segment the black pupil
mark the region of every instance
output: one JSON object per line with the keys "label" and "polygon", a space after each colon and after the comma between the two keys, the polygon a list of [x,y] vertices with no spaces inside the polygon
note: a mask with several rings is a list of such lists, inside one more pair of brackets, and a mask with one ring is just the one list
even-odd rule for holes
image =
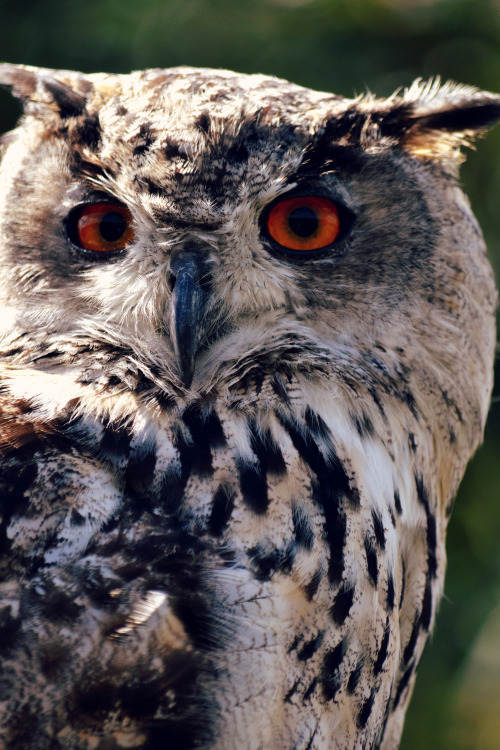
{"label": "black pupil", "polygon": [[100,233],[103,239],[108,242],[115,242],[123,236],[126,230],[126,222],[124,217],[120,213],[111,211],[104,215],[99,224]]}
{"label": "black pupil", "polygon": [[303,238],[310,237],[316,233],[319,224],[318,217],[315,211],[310,208],[305,206],[296,208],[289,216],[288,223],[291,231],[296,235]]}

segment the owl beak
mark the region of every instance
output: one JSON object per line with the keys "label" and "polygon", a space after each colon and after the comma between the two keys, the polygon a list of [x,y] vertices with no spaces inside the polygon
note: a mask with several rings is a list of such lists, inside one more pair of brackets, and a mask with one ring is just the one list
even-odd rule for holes
{"label": "owl beak", "polygon": [[190,388],[193,378],[196,359],[204,329],[204,313],[210,293],[210,282],[206,260],[200,252],[187,250],[173,254],[170,263],[170,285],[172,292],[170,306],[170,328],[173,345],[180,371],[182,381],[186,388]]}

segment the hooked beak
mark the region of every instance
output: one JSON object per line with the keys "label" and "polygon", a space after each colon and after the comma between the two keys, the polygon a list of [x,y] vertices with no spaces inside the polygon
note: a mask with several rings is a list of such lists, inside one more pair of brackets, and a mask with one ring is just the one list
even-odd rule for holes
{"label": "hooked beak", "polygon": [[170,261],[170,283],[172,292],[170,306],[171,335],[182,381],[186,388],[190,387],[193,379],[196,357],[204,330],[204,315],[210,292],[209,277],[206,258],[197,250],[186,249],[175,252]]}

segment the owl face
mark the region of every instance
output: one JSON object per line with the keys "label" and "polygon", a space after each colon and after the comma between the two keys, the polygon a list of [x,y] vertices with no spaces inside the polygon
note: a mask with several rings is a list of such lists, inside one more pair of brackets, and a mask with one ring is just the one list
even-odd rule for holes
{"label": "owl face", "polygon": [[467,87],[416,83],[401,96],[348,100],[271,78],[188,68],[143,71],[127,75],[93,75],[1,65],[0,79],[24,104],[20,127],[4,136],[0,180],[0,497],[1,627],[6,634],[0,734],[12,748],[26,741],[26,727],[35,726],[40,749],[50,743],[82,750],[108,747],[349,750],[360,747],[396,748],[419,659],[443,588],[445,528],[455,490],[482,433],[491,391],[497,293],[480,231],[457,181],[460,147],[500,118],[500,98]]}
{"label": "owl face", "polygon": [[[23,130],[12,134],[3,167],[2,237],[9,282],[4,291],[5,305],[16,307],[20,324],[45,351],[84,336],[129,348],[147,365],[159,368],[170,389],[218,387],[222,375],[233,377],[233,362],[257,350],[273,362],[282,355],[282,341],[297,342],[306,360],[331,365],[333,359],[377,342],[391,348],[408,327],[425,329],[433,299],[425,292],[438,282],[453,287],[453,272],[435,247],[449,246],[454,254],[455,233],[474,232],[474,228],[453,229],[448,194],[456,144],[448,133],[430,158],[421,142],[427,127],[429,154],[436,134],[411,113],[427,95],[432,111],[441,109],[441,98],[416,89],[402,102],[351,101],[320,94],[273,79],[174,68],[171,72],[152,71],[126,76],[59,76],[57,85],[42,82],[29,105]],[[34,88],[35,73],[24,71],[19,87]]]}

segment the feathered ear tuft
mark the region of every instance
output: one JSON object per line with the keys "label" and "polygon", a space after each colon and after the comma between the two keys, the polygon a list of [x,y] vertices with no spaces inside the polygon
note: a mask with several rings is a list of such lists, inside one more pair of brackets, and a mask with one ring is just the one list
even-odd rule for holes
{"label": "feathered ear tuft", "polygon": [[[403,147],[418,157],[459,164],[464,158],[460,151],[460,146],[469,146],[475,137],[480,135],[500,120],[500,96],[481,91],[473,87],[455,84],[451,82],[441,85],[438,78],[425,83],[418,80],[400,97],[395,95],[392,100],[395,110],[400,112],[400,141]],[[394,128],[394,110],[390,127]]]}
{"label": "feathered ear tuft", "polygon": [[20,100],[26,112],[37,112],[44,109],[56,110],[62,118],[79,116],[84,112],[86,104],[85,94],[89,87],[89,82],[81,76],[64,71],[55,71],[26,66],[3,63],[0,67],[0,85],[9,89],[14,96]]}

